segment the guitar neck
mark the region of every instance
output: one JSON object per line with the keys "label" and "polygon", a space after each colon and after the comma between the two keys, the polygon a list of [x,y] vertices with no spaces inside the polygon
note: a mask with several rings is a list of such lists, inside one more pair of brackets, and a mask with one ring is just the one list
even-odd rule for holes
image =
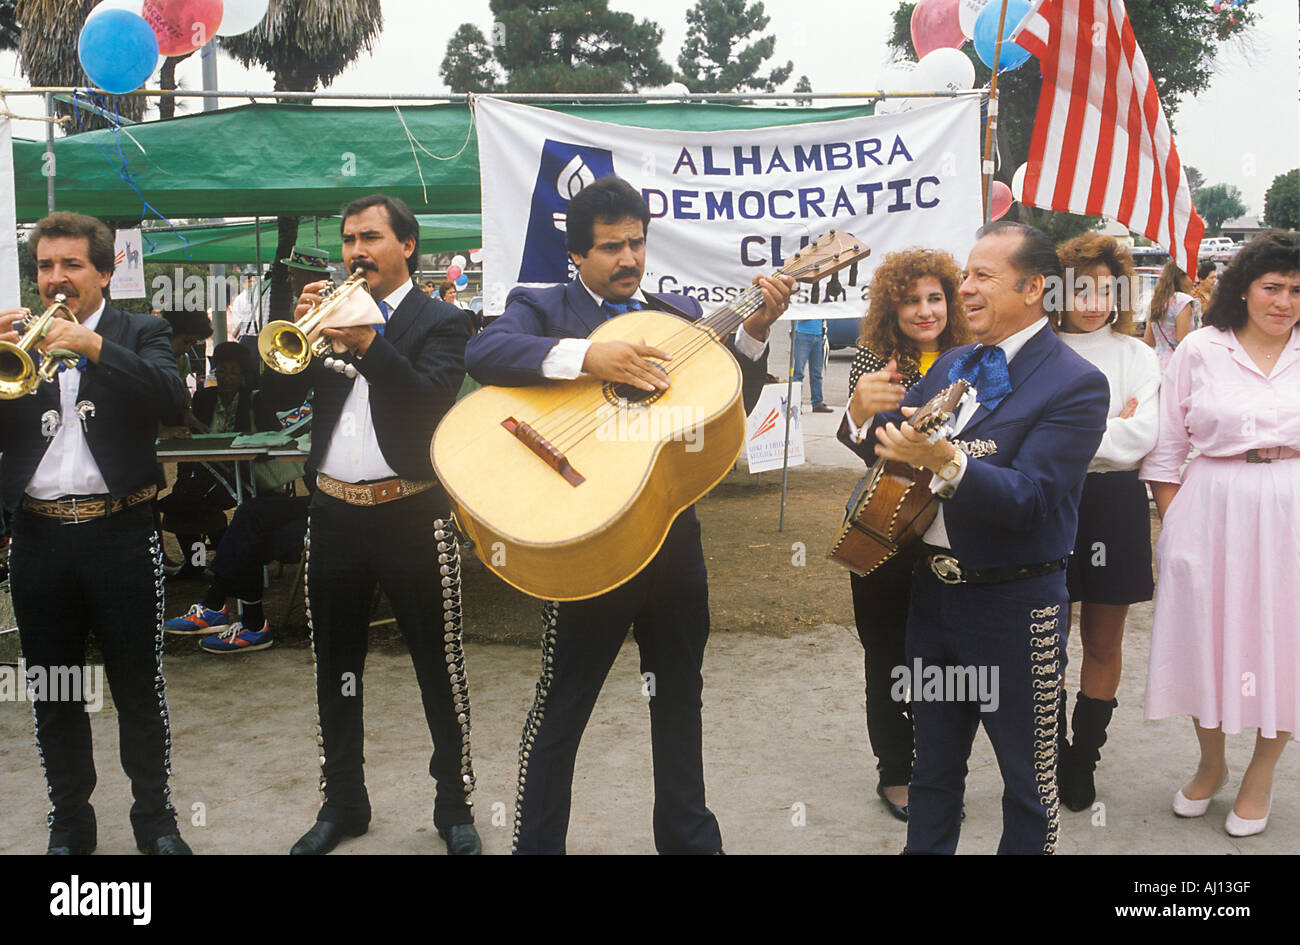
{"label": "guitar neck", "polygon": [[[748,317],[763,308],[765,303],[760,288],[756,285],[751,285],[734,299],[715,310],[701,320],[701,324],[708,328],[720,338],[725,338],[738,328]],[[783,275],[783,270],[777,270],[772,276]]]}

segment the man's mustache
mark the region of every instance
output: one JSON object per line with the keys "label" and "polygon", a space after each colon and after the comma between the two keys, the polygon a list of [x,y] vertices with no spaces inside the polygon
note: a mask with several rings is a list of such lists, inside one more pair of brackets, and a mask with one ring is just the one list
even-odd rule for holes
{"label": "man's mustache", "polygon": [[354,261],[351,268],[354,272],[359,269],[363,270],[376,271],[378,270],[378,266],[374,261],[362,259]]}
{"label": "man's mustache", "polygon": [[613,276],[611,281],[618,280],[625,278],[640,278],[641,272],[634,268],[623,268],[616,271]]}

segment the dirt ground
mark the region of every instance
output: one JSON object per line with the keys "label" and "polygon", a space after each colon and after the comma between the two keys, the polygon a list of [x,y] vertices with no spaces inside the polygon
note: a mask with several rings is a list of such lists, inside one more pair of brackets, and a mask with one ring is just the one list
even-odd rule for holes
{"label": "dirt ground", "polygon": [[[874,795],[875,776],[865,734],[861,648],[854,632],[847,574],[824,556],[858,471],[817,466],[791,471],[785,530],[779,533],[780,475],[734,473],[698,505],[710,575],[713,632],[705,661],[705,761],[710,803],[731,853],[898,853],[906,828],[889,817]],[[277,630],[277,645],[266,652],[225,657],[202,654],[193,638],[168,640],[164,657],[173,730],[173,797],[185,836],[199,854],[283,853],[311,823],[318,806],[312,661],[299,599],[289,624],[280,623],[294,569],[274,577],[267,606]],[[1061,853],[1294,853],[1300,833],[1300,752],[1292,745],[1279,766],[1271,826],[1262,836],[1241,840],[1227,837],[1222,825],[1254,741],[1249,733],[1228,738],[1232,780],[1202,820],[1180,821],[1170,813],[1170,799],[1196,763],[1195,739],[1187,719],[1145,723],[1141,713],[1152,605],[1132,608],[1118,708],[1098,780],[1101,806],[1088,813],[1062,812]],[[519,736],[538,675],[539,605],[473,564],[466,572],[467,669],[471,687],[477,818],[488,854],[509,852]],[[443,853],[431,823],[430,747],[413,673],[395,628],[377,628],[366,674],[367,777],[375,813],[370,833],[341,847],[339,853]],[[582,853],[653,853],[648,717],[637,671],[635,643],[628,641],[609,677],[578,757],[569,850]],[[0,854],[43,852],[47,803],[26,703],[0,702],[0,758],[5,800],[0,807]],[[95,795],[102,853],[130,853],[129,788],[117,762],[117,732],[111,699],[92,719],[100,782]],[[992,853],[999,837],[1001,784],[990,745],[981,733],[972,756],[960,853]],[[200,581],[169,584],[167,615],[180,614],[203,591]],[[1075,692],[1080,649],[1072,634],[1069,679]]]}

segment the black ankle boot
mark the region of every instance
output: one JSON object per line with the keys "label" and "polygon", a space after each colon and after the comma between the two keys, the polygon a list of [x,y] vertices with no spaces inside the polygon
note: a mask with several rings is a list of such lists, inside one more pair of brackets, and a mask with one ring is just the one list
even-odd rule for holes
{"label": "black ankle boot", "polygon": [[1100,757],[1100,749],[1107,740],[1106,730],[1118,700],[1097,700],[1078,692],[1073,715],[1074,740],[1058,769],[1059,792],[1062,803],[1072,811],[1081,811],[1090,807],[1096,799],[1094,772]]}

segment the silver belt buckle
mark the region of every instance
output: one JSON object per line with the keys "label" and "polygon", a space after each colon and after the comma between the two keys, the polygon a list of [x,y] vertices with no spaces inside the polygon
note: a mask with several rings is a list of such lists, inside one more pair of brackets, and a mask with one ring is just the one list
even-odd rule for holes
{"label": "silver belt buckle", "polygon": [[953,585],[962,583],[961,568],[956,558],[950,555],[940,554],[932,554],[929,560],[929,566],[935,577],[943,583]]}
{"label": "silver belt buckle", "polygon": [[74,497],[60,497],[56,502],[61,511],[70,506],[72,514],[71,518],[63,518],[62,525],[80,524],[78,505],[78,500]]}
{"label": "silver belt buckle", "polygon": [[1269,452],[1270,450],[1249,449],[1246,453],[1246,462],[1254,464],[1265,463],[1271,463],[1273,459],[1260,455],[1264,452]]}

